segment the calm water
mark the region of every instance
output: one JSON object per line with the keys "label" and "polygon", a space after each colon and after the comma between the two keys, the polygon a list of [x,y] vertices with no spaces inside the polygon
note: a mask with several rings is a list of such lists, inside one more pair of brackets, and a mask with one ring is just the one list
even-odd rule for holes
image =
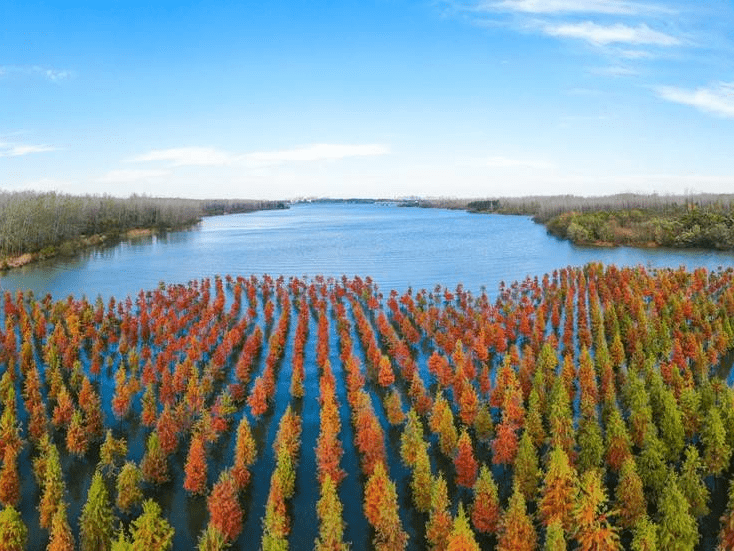
{"label": "calm water", "polygon": [[461,211],[408,208],[380,205],[296,205],[288,210],[271,211],[206,218],[197,229],[121,243],[116,246],[84,253],[73,259],[55,260],[8,272],[0,276],[0,287],[11,290],[32,289],[36,295],[50,293],[57,299],[72,294],[93,299],[98,295],[120,297],[154,287],[160,282],[181,283],[217,274],[328,275],[370,275],[383,289],[432,288],[438,284],[452,288],[461,283],[470,290],[479,291],[483,286],[493,295],[502,280],[508,282],[546,273],[561,267],[599,261],[608,264],[660,267],[734,266],[734,254],[707,251],[653,250],[577,247],[548,235],[543,226],[533,223],[528,217],[472,214]]}

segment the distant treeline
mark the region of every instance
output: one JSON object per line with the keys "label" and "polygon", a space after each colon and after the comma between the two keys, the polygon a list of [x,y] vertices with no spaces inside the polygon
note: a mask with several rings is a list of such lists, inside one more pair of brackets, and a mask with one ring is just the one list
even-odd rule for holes
{"label": "distant treeline", "polygon": [[728,194],[663,195],[619,194],[604,197],[552,196],[505,197],[471,200],[443,199],[421,200],[420,206],[444,208],[462,208],[472,212],[531,215],[536,222],[544,224],[552,234],[579,244],[606,244],[689,248],[693,247],[726,250],[734,250],[734,195]]}
{"label": "distant treeline", "polygon": [[45,256],[51,256],[57,253],[57,248],[93,236],[113,237],[134,229],[149,229],[162,230],[179,228],[197,223],[204,216],[209,215],[286,207],[282,202],[231,200],[202,200],[167,198],[156,198],[134,195],[128,198],[94,195],[77,196],[53,192],[0,192],[0,257],[10,257],[30,253],[41,253]]}

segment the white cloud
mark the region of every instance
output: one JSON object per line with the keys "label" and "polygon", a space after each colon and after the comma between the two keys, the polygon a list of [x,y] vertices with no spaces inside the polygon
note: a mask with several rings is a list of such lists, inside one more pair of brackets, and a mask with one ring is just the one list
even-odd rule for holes
{"label": "white cloud", "polygon": [[591,72],[598,75],[616,77],[630,76],[634,76],[639,74],[639,72],[631,68],[619,65],[613,65],[611,66],[603,67],[599,67],[591,69]]}
{"label": "white cloud", "polygon": [[513,11],[537,14],[578,13],[589,13],[631,15],[650,12],[667,11],[657,6],[635,2],[616,0],[503,0],[496,2],[482,2],[476,7],[481,10],[492,10]]}
{"label": "white cloud", "polygon": [[69,70],[63,70],[35,65],[32,66],[28,65],[7,65],[5,66],[0,66],[0,77],[9,76],[15,74],[29,76],[39,76],[47,79],[53,82],[57,82],[71,78],[75,74]]}
{"label": "white cloud", "polygon": [[702,111],[727,118],[734,118],[734,82],[730,83],[719,82],[708,87],[701,87],[694,90],[689,90],[677,87],[669,86],[661,86],[656,89],[658,96],[669,101],[686,105],[692,106]]}
{"label": "white cloud", "polygon": [[312,145],[286,150],[258,152],[249,153],[243,156],[244,161],[255,163],[271,163],[275,164],[289,162],[307,162],[327,160],[336,160],[351,157],[376,156],[388,154],[390,149],[380,144],[365,144],[359,145],[337,144],[314,144]]}
{"label": "white cloud", "polygon": [[252,152],[237,155],[209,147],[186,147],[166,149],[157,149],[131,158],[128,162],[169,162],[171,166],[221,166],[235,164],[258,165],[268,165],[295,162],[308,162],[330,160],[338,160],[343,158],[382,155],[389,153],[389,149],[385,145],[375,144],[361,144],[356,145],[342,144],[314,144],[306,146],[284,150]]}
{"label": "white cloud", "polygon": [[556,37],[583,39],[594,45],[623,44],[643,44],[661,46],[674,46],[682,43],[678,38],[652,29],[644,23],[636,26],[631,26],[623,24],[602,25],[589,21],[554,25],[547,25],[543,27],[543,32],[548,35]]}
{"label": "white cloud", "polygon": [[167,176],[171,174],[169,170],[143,169],[125,169],[121,170],[113,170],[109,172],[97,179],[97,183],[110,184],[119,184],[159,179]]}
{"label": "white cloud", "polygon": [[197,147],[187,147],[164,149],[156,149],[149,152],[132,158],[129,162],[145,162],[168,161],[174,166],[221,165],[225,165],[231,163],[233,158],[229,153],[221,151],[211,147]]}
{"label": "white cloud", "polygon": [[47,145],[30,145],[20,144],[0,143],[0,157],[16,157],[36,153],[55,151],[55,147]]}

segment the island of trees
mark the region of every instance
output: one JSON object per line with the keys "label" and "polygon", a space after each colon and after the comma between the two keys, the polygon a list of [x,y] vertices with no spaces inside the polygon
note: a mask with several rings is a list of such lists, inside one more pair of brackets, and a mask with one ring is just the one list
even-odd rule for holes
{"label": "island of trees", "polygon": [[725,250],[734,250],[734,195],[699,194],[695,195],[653,195],[621,194],[603,197],[556,196],[542,197],[511,197],[475,200],[426,200],[417,202],[417,206],[459,208],[481,213],[520,214],[533,216],[534,220],[545,225],[551,234],[584,245],[623,245],[647,247],[698,248]]}
{"label": "island of trees", "polygon": [[157,198],[134,195],[126,199],[107,196],[92,195],[76,196],[52,192],[0,192],[0,269],[22,264],[38,258],[45,258],[74,252],[80,248],[123,236],[128,232],[161,231],[184,228],[200,221],[202,216],[287,207],[285,203],[276,201],[220,200],[204,200]]}
{"label": "island of trees", "polygon": [[[499,287],[496,300],[458,288],[383,293],[370,278],[225,277],[168,285],[117,300],[4,294],[0,316],[0,541],[4,550],[32,548],[145,550],[238,548],[343,550],[349,548],[459,550],[681,550],[734,549],[734,390],[726,383],[734,344],[734,270],[620,268],[590,263]],[[180,488],[184,505],[172,505]]]}

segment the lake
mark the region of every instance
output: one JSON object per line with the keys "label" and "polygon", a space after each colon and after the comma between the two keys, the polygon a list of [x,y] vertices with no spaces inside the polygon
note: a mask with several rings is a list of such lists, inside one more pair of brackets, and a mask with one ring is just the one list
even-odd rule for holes
{"label": "lake", "polygon": [[549,235],[543,225],[535,224],[529,217],[477,214],[454,210],[407,208],[376,204],[299,204],[287,209],[206,218],[194,229],[138,239],[84,252],[71,259],[54,259],[1,274],[0,288],[9,290],[32,289],[37,296],[50,292],[56,299],[72,294],[89,298],[134,295],[141,289],[150,289],[161,283],[183,283],[217,274],[326,275],[371,276],[383,289],[431,288],[440,285],[453,289],[460,283],[475,293],[484,288],[494,296],[501,280],[509,283],[530,276],[539,276],[569,265],[577,266],[593,261],[621,265],[644,265],[650,267],[734,267],[734,254],[727,252],[687,250],[578,247]]}

